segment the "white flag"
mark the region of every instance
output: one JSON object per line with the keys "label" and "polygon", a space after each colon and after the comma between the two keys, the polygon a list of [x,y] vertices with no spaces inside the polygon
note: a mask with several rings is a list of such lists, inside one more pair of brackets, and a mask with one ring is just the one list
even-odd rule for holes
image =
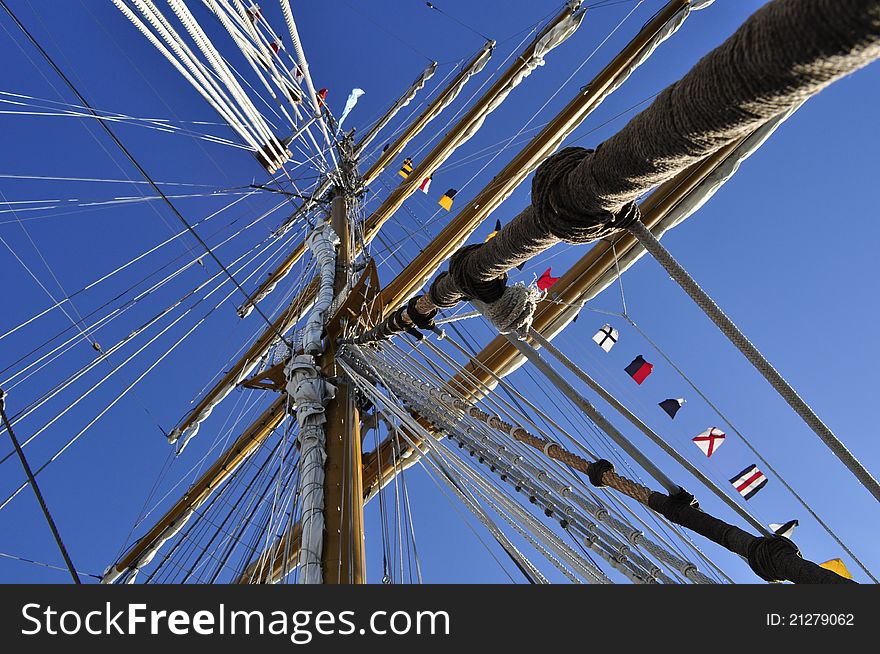
{"label": "white flag", "polygon": [[619,335],[618,330],[614,328],[609,324],[605,324],[591,339],[600,346],[606,353],[610,351],[614,345],[618,340]]}
{"label": "white flag", "polygon": [[343,110],[338,122],[338,129],[341,129],[342,123],[357,103],[360,97],[366,92],[359,88],[354,88],[349,95]]}

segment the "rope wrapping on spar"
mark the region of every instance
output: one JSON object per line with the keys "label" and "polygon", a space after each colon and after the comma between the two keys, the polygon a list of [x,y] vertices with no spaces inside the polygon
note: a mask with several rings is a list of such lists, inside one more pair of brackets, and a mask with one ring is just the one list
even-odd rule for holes
{"label": "rope wrapping on spar", "polygon": [[698,533],[746,559],[750,567],[758,576],[767,581],[789,580],[798,583],[849,584],[854,582],[801,557],[799,550],[793,542],[782,536],[755,537],[739,528],[724,522],[700,510],[692,495],[681,489],[677,494],[666,495],[655,492],[649,496],[648,506],[672,522]]}
{"label": "rope wrapping on spar", "polygon": [[454,306],[458,301],[475,299],[489,306],[504,294],[506,272],[560,242],[584,243],[616,233],[639,219],[635,199],[707,156],[745,136],[767,122],[880,56],[880,2],[873,0],[774,0],[755,12],[729,39],[698,62],[682,79],[666,88],[645,111],[636,116],[618,133],[594,151],[570,147],[550,157],[538,168],[533,182],[532,202],[489,242],[462,247],[450,260],[448,271],[440,273],[416,305],[423,311]]}

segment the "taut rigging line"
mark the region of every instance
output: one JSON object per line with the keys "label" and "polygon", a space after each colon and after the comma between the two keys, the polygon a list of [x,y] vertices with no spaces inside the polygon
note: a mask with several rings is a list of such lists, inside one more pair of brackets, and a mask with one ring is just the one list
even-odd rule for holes
{"label": "taut rigging line", "polygon": [[[109,127],[103,117],[98,114],[78,89],[19,19],[4,0],[0,0],[0,4],[16,25],[39,52],[46,61],[77,97],[84,107],[93,115],[104,130],[140,173],[150,184],[184,226],[193,236],[244,296],[249,299],[248,294],[220,260],[209,246],[199,235],[133,155]],[[273,328],[272,321],[257,307],[253,307],[270,327]],[[278,337],[286,344],[290,345],[282,333],[277,333]]]}

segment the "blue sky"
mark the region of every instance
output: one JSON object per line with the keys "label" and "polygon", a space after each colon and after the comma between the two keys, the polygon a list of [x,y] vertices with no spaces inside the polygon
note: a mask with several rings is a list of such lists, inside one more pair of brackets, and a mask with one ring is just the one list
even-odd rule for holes
{"label": "blue sky", "polygon": [[[880,448],[874,426],[877,301],[875,262],[880,230],[873,219],[880,138],[875,111],[880,95],[880,69],[875,64],[832,86],[800,108],[699,213],[666,236],[664,242],[867,467],[880,475]],[[169,431],[214,374],[262,327],[259,316],[238,320],[236,295],[209,315],[202,326],[40,475],[40,482],[78,568],[99,574],[133,535],[130,529],[171,450],[156,423]],[[629,314],[728,416],[869,567],[879,572],[877,504],[654,262],[646,257],[624,276]],[[295,2],[295,12],[316,86],[329,88],[328,102],[337,115],[352,86],[366,90],[346,126],[363,128],[376,118],[428,63],[423,54],[441,63],[428,92],[482,44],[482,38],[413,0]],[[57,298],[74,292],[179,230],[175,217],[156,202],[69,210],[0,212],[0,235],[21,261],[0,242],[4,300],[0,332],[5,332],[52,304],[26,268]],[[95,107],[133,116],[217,122],[211,109],[107,1],[45,3],[9,0],[12,7]],[[532,127],[548,121],[664,4],[655,0],[590,9],[580,29],[517,89],[474,138],[434,175],[434,192],[457,187],[463,199],[472,197],[517,150],[514,144],[480,170],[529,119]],[[754,460],[734,435],[709,462],[687,441],[719,420],[636,332],[614,318],[622,340],[607,356],[587,340],[608,316],[586,310],[558,339],[559,346],[721,484]],[[92,201],[149,192],[142,185],[11,179],[19,175],[141,180],[95,124],[71,118],[0,114],[0,203],[78,198]],[[642,102],[679,77],[763,3],[721,1],[689,18],[685,25],[575,132],[569,141],[591,148],[618,130]],[[423,471],[414,467],[406,476],[424,580],[435,582],[510,580]],[[245,150],[120,123],[113,127],[155,179],[222,190],[265,179],[265,173]],[[487,69],[409,150],[415,151],[428,143],[526,37],[528,28],[559,9],[556,2],[446,0],[438,6],[500,43]],[[26,451],[35,467],[53,454],[194,323],[185,320],[45,431]],[[4,68],[0,91],[65,102],[76,102],[4,14],[0,43]],[[58,564],[60,559],[32,496],[26,491],[0,511],[0,552]],[[796,539],[806,557],[819,561],[844,555],[773,477],[748,506],[764,523],[800,519]],[[155,269],[199,246],[181,239],[73,301],[81,315],[96,309]],[[389,243],[405,239],[413,224],[426,225],[424,233],[405,241],[399,256],[407,261],[449,217],[434,217],[437,197],[417,195],[385,230]],[[207,276],[198,266],[97,334],[98,341],[112,344]],[[16,411],[95,356],[89,344],[82,344],[11,391],[8,410]],[[0,370],[71,324],[56,310],[0,341]],[[163,480],[165,490],[199,461],[243,398],[240,392],[227,399]],[[275,205],[277,198],[261,194],[246,198],[198,230],[213,245],[237,227],[213,234],[236,219],[238,227]],[[577,431],[583,422],[532,373],[523,368],[509,379],[518,390],[553,407],[553,415]],[[557,246],[511,278],[527,281],[550,265],[558,275],[586,251],[582,247]],[[0,558],[0,582],[64,582],[62,573]],[[671,476],[699,495],[704,507],[732,520],[725,510],[659,450],[631,435]],[[85,378],[17,428],[22,441],[89,387]],[[264,238],[282,217],[277,213],[216,252],[227,263]],[[192,223],[229,204],[234,195],[174,200]],[[368,578],[382,579],[376,502],[367,509]],[[528,203],[528,182],[513,194],[471,240],[484,239],[496,217],[505,222]],[[747,566],[707,543],[705,548],[736,581],[755,581]],[[639,388],[621,370],[638,353],[655,363],[654,374]],[[24,479],[16,460],[0,464],[3,498]],[[690,400],[673,423],[655,406],[661,399],[683,396]],[[596,310],[620,311],[619,289],[609,289],[589,305]],[[480,345],[492,336],[487,326],[476,320],[461,324]],[[379,268],[383,284],[399,269],[393,260]],[[373,190],[397,183],[394,165]],[[281,29],[276,4],[266,1],[265,13]],[[224,126],[205,126],[211,134],[230,136]],[[859,580],[866,578],[843,556]]]}

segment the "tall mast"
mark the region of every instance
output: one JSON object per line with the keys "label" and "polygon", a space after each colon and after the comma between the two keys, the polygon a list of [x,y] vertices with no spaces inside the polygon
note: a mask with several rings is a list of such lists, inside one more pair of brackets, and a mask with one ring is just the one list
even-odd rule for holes
{"label": "tall mast", "polygon": [[[364,183],[369,184],[400,154],[408,143],[414,138],[456,98],[468,80],[480,71],[491,56],[492,50],[488,42],[450,83],[380,156],[364,175]],[[305,242],[301,241],[294,249],[264,281],[238,311],[242,317],[247,316],[259,302],[272,292],[279,282],[283,280],[305,253]],[[312,194],[312,201],[304,202],[275,232],[274,236],[281,236],[291,228],[299,216],[314,205],[314,201],[322,196],[332,187],[332,178],[327,176]],[[361,153],[367,142],[366,136],[358,146],[356,152]]]}
{"label": "tall mast", "polygon": [[[514,158],[472,202],[465,206],[452,222],[382,292],[380,305],[384,314],[400,305],[408,296],[417,291],[431,274],[503,201],[541,160],[558,148],[561,143],[606,97],[620,86],[634,70],[652,54],[658,45],[674,33],[682,24],[691,10],[692,0],[671,0],[595,78]],[[371,497],[378,488],[377,475],[381,475],[382,485],[394,477],[394,470],[389,465],[391,451],[387,438],[375,451],[365,456],[363,478],[367,486],[366,497]],[[296,544],[287,545],[285,537],[273,547],[273,552],[295,550]],[[308,288],[298,299],[301,305],[307,303],[308,294],[314,291]],[[286,564],[282,562],[272,574],[278,575]],[[275,561],[276,554],[265,557]],[[464,117],[452,131],[464,122]],[[415,170],[410,176],[417,178]]]}
{"label": "tall mast", "polygon": [[[344,380],[336,384],[336,394],[326,408],[326,455],[324,488],[325,508],[325,527],[322,564],[325,584],[366,583],[364,544],[362,468],[359,412],[355,400],[353,388]],[[349,207],[354,201],[351,185],[336,187],[331,205],[331,225],[339,237],[340,243],[337,252],[337,267],[334,291],[338,303],[344,301],[353,261],[349,224]],[[328,330],[327,341],[330,345],[322,361],[323,369],[328,376],[335,367],[335,341],[338,334]],[[352,176],[343,174],[343,179],[352,180]],[[343,159],[343,167],[352,163]],[[345,325],[340,322],[339,327],[343,329]]]}
{"label": "tall mast", "polygon": [[[513,89],[517,86],[538,66],[542,64],[544,56],[571,36],[579,26],[585,12],[580,9],[581,0],[569,0],[564,10],[553,19],[480,98],[476,100],[467,112],[440,140],[405,179],[365,221],[363,229],[363,244],[369,244],[384,225],[413,193],[417,191],[422,182],[433,174],[453,153],[479,130],[488,115],[502,103]],[[263,283],[247,304],[243,305],[240,313],[267,296],[289,271],[302,254],[299,246]],[[365,184],[369,184],[396,155],[391,153],[394,148],[390,148],[364,175]],[[489,41],[472,64],[484,64],[494,46],[494,42]]]}
{"label": "tall mast", "polygon": [[[369,242],[406,197],[417,189],[421,180],[428,176],[449,156],[481,127],[488,113],[497,108],[515,87],[543,60],[543,56],[570,36],[579,25],[583,15],[579,8],[580,2],[570,0],[566,7],[524,51],[499,79],[450,130],[409,177],[410,181],[420,177],[419,182],[404,183],[395,190],[393,202],[386,201],[366,222],[364,228],[365,242]],[[207,417],[214,406],[226,396],[256,365],[274,341],[277,335],[292,327],[313,301],[317,286],[314,279],[294,300],[285,312],[288,318],[280,328],[265,331],[247,353],[199,402],[194,410],[172,431],[169,440],[173,443],[183,436],[190,437],[197,431],[199,423]],[[270,275],[262,287],[268,291],[276,285],[278,279]],[[305,245],[301,243],[290,257],[305,253]],[[481,56],[488,57],[488,51],[482,51]]]}
{"label": "tall mast", "polygon": [[[624,232],[613,244],[599,241],[554,285],[554,293],[561,303],[546,300],[540,303],[536,312],[534,329],[545,334],[551,334],[551,324],[561,329],[558,322],[566,313],[568,323],[576,315],[580,302],[584,296],[592,293],[596,283],[616,270],[614,250],[621,256],[637,245],[635,239]],[[446,386],[466,400],[475,401],[489,393],[496,384],[496,376],[503,376],[522,361],[522,355],[503,335],[494,339],[464,367],[464,371],[450,379]],[[717,152],[673,179],[657,188],[641,205],[643,219],[648,226],[656,227],[679,206],[687,202],[692,194],[737,151],[737,143]],[[386,438],[373,451],[363,455],[363,483],[366,503],[402,470],[407,469],[418,461],[422,444],[416,435],[411,435],[415,446],[405,458],[395,451],[391,439]],[[295,560],[299,543],[296,530],[290,530],[294,537],[284,536],[261,559],[282,558],[277,553],[288,552],[288,559]],[[277,580],[288,564],[283,560],[279,560],[271,576],[265,579]]]}

